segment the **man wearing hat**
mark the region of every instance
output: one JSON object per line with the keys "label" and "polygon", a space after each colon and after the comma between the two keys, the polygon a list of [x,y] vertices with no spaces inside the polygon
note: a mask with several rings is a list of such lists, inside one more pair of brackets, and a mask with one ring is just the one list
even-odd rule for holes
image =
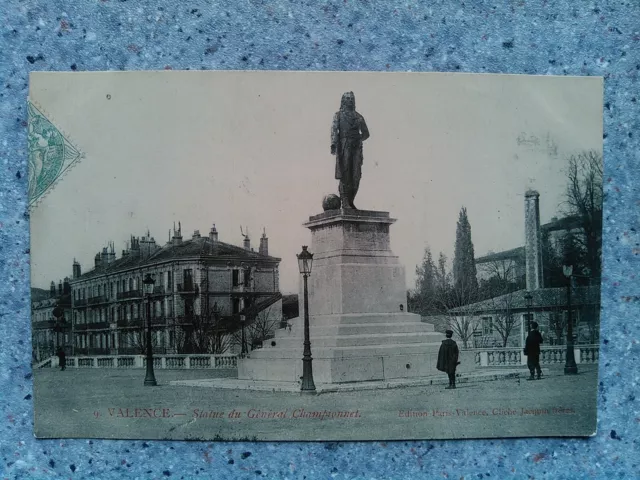
{"label": "man wearing hat", "polygon": [[542,374],[539,361],[540,353],[540,345],[544,342],[541,334],[538,330],[538,322],[531,322],[531,330],[528,335],[525,342],[524,354],[527,356],[527,365],[530,371],[530,376],[527,380],[534,380],[534,373],[537,372],[537,379],[540,379]]}
{"label": "man wearing hat", "polygon": [[446,339],[442,341],[439,351],[436,369],[440,371],[447,373],[449,378],[449,386],[445,389],[455,389],[455,373],[457,365],[461,362],[458,361],[459,355],[459,350],[456,342],[452,340],[453,332],[452,330],[446,330],[445,335],[446,335]]}

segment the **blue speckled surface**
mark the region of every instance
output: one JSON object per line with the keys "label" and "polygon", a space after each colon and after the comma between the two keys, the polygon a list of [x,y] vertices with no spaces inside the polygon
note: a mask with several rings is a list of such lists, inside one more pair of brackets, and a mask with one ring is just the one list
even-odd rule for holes
{"label": "blue speckled surface", "polygon": [[[640,252],[639,132],[640,8],[637,2],[508,1],[502,2],[387,2],[349,0],[309,2],[244,0],[210,3],[199,1],[116,1],[4,0],[1,37],[0,140],[0,340],[1,381],[0,478],[304,478],[639,478],[640,401],[636,396],[638,390],[640,341],[638,264]],[[36,441],[32,434],[32,386],[30,366],[28,219],[26,215],[26,101],[28,72],[34,70],[164,69],[408,70],[584,75],[605,76],[605,173],[606,185],[602,344],[600,376],[598,436],[587,440],[537,439],[533,440],[302,444],[202,443],[63,440]]]}

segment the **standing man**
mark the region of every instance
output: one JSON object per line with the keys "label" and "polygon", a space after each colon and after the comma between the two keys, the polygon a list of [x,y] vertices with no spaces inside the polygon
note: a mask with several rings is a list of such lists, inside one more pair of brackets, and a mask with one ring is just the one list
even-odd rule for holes
{"label": "standing man", "polygon": [[347,92],[342,95],[340,110],[334,116],[331,131],[331,154],[336,156],[335,178],[339,180],[339,190],[341,201],[341,209],[356,209],[353,202],[358,190],[361,177],[361,169],[363,161],[363,142],[370,137],[364,118],[355,109],[355,97],[353,92]]}
{"label": "standing man", "polygon": [[530,371],[530,377],[526,380],[534,380],[534,372],[537,372],[537,379],[539,380],[542,374],[539,361],[540,353],[540,346],[543,342],[543,338],[541,334],[538,330],[538,322],[532,322],[531,325],[532,330],[529,333],[526,339],[524,353],[527,357],[527,365]]}
{"label": "standing man", "polygon": [[59,359],[59,364],[61,371],[65,370],[66,366],[66,355],[63,348],[59,346],[58,350],[57,355]]}
{"label": "standing man", "polygon": [[456,342],[452,338],[454,332],[450,330],[446,330],[445,335],[446,335],[446,339],[442,341],[439,351],[437,363],[437,369],[448,374],[449,380],[449,386],[445,389],[455,389],[455,373],[457,365],[461,362],[458,361],[459,355],[459,349]]}

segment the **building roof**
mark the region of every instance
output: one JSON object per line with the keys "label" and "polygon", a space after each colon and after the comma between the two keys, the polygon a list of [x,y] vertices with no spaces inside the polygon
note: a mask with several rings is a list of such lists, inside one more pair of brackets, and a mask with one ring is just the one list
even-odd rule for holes
{"label": "building roof", "polygon": [[83,274],[78,278],[71,280],[72,283],[105,274],[114,273],[124,270],[152,265],[162,262],[196,257],[203,260],[215,260],[258,261],[274,263],[280,262],[281,258],[261,254],[257,252],[223,242],[211,240],[208,236],[204,236],[185,240],[177,244],[170,242],[158,248],[148,256],[144,256],[134,251],[130,251],[128,255],[123,256],[109,263],[105,266],[99,266]]}
{"label": "building roof", "polygon": [[[512,249],[506,250],[500,252],[490,253],[476,259],[476,264],[488,263],[490,262],[508,260],[512,259],[515,260],[525,261],[525,246],[521,246]],[[555,218],[540,227],[541,230],[549,232],[566,230],[567,231],[581,228],[580,218],[577,216],[568,216],[559,219]]]}
{"label": "building roof", "polygon": [[523,246],[512,249],[494,253],[490,253],[484,256],[476,258],[476,264],[486,263],[496,261],[500,261],[512,259],[524,261],[525,257],[525,247]]}
{"label": "building roof", "polygon": [[[560,287],[554,288],[544,288],[536,290],[528,291],[524,289],[502,295],[475,303],[455,308],[450,310],[451,313],[458,313],[466,315],[472,315],[502,311],[508,306],[509,309],[525,311],[527,309],[525,295],[530,292],[532,299],[532,310],[540,310],[561,308],[567,306],[567,301],[566,288]],[[572,297],[571,302],[573,306],[600,305],[600,287],[596,285],[592,286],[574,287],[572,290]]]}
{"label": "building roof", "polygon": [[45,299],[32,301],[32,309],[37,310],[35,309],[51,308],[56,306],[67,307],[71,305],[71,295],[67,293],[68,294],[58,295]]}
{"label": "building roof", "polygon": [[570,230],[582,228],[581,227],[580,217],[576,216],[569,216],[558,219],[553,219],[549,222],[541,226],[541,230],[546,231],[553,231]]}

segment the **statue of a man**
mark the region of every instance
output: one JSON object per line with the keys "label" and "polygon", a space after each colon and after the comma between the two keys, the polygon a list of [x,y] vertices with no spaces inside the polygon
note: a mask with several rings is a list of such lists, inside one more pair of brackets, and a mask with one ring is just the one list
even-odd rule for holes
{"label": "statue of a man", "polygon": [[356,209],[353,202],[358,190],[361,177],[361,169],[363,161],[363,154],[362,143],[370,136],[364,118],[355,109],[355,97],[352,91],[342,95],[340,110],[334,115],[331,132],[331,154],[336,156],[335,178],[339,180],[339,190],[342,209]]}

